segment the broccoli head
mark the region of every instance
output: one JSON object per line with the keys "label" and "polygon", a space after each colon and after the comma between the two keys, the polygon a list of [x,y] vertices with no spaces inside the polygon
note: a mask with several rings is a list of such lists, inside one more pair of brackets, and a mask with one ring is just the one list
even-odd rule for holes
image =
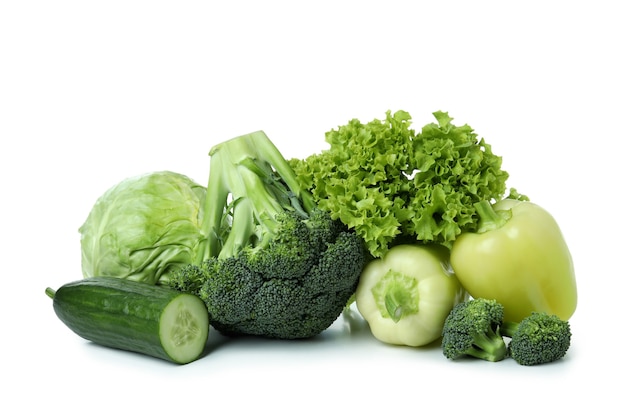
{"label": "broccoli head", "polygon": [[355,291],[365,258],[365,252],[360,238],[352,232],[343,231],[338,233],[332,242],[327,242],[327,249],[319,254],[312,266],[301,276],[288,278],[266,276],[253,270],[244,255],[222,259],[216,257],[207,259],[199,266],[191,265],[177,271],[172,282],[183,283],[179,288],[192,289],[206,303],[212,327],[228,336],[251,335],[282,339],[308,338],[317,335],[331,325],[342,312],[348,300]]}
{"label": "broccoli head", "polygon": [[442,333],[442,346],[444,355],[449,359],[456,359],[467,356],[494,362],[499,361],[507,357],[507,347],[500,333],[500,327],[503,321],[504,310],[502,305],[496,301],[480,298],[465,301],[456,305],[451,311],[445,321]]}
{"label": "broccoli head", "polygon": [[554,315],[543,312],[534,312],[519,322],[504,322],[501,328],[502,335],[510,338],[508,346],[510,356],[521,365],[537,365],[555,361],[563,357],[569,349],[571,341],[571,331],[569,322]]}
{"label": "broccoli head", "polygon": [[226,335],[252,335],[284,339],[312,337],[329,327],[338,317],[355,291],[360,274],[366,262],[366,253],[362,239],[340,222],[316,206],[310,193],[296,179],[291,167],[266,135],[259,131],[221,143],[212,148],[210,170],[203,224],[207,239],[195,264],[179,270],[171,281],[177,288],[195,293],[205,301],[213,327]]}

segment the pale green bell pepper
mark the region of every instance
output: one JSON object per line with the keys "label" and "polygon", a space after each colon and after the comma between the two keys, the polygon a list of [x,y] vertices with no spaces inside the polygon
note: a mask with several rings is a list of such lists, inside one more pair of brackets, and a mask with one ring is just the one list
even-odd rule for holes
{"label": "pale green bell pepper", "polygon": [[480,218],[478,231],[474,233],[463,233],[457,237],[451,249],[451,264],[458,279],[473,298],[495,299],[503,305],[505,320],[519,322],[534,311],[551,313],[567,321],[573,314],[577,305],[577,288],[573,260],[563,235],[555,219],[543,208],[531,202],[511,199],[505,199],[492,205],[485,201],[476,205]]}
{"label": "pale green bell pepper", "polygon": [[391,344],[410,346],[421,346],[431,343],[440,337],[446,317],[455,305],[466,299],[466,293],[453,273],[449,261],[449,250],[440,245],[405,244],[393,247],[381,258],[375,259],[366,265],[361,275],[355,296],[358,311],[368,323],[372,334],[380,341]]}

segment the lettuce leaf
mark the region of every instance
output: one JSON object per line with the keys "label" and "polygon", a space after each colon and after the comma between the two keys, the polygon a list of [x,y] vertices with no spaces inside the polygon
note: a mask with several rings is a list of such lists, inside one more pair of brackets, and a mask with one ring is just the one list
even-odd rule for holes
{"label": "lettuce leaf", "polygon": [[507,172],[501,169],[502,158],[494,154],[484,139],[480,139],[469,125],[455,126],[447,113],[440,111],[433,113],[437,123],[426,124],[418,134],[411,127],[411,115],[401,110],[393,113],[387,110],[385,120],[375,119],[365,124],[356,119],[326,133],[326,140],[330,145],[329,149],[302,159],[292,159],[290,162],[301,183],[310,189],[319,206],[354,230],[363,238],[368,249],[373,256],[380,257],[394,244],[408,242],[438,243],[448,247],[462,231],[476,230],[478,220],[474,204],[482,200],[495,201],[501,198],[506,190]]}

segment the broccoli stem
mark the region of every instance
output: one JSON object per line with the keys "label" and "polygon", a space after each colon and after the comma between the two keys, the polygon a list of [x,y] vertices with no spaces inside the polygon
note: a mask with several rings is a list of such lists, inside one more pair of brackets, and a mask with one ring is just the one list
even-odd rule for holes
{"label": "broccoli stem", "polygon": [[251,220],[254,216],[250,203],[245,199],[235,203],[235,210],[233,211],[232,226],[226,239],[219,246],[217,238],[210,246],[211,250],[207,254],[208,257],[218,257],[222,259],[232,257],[232,255],[238,253],[245,245],[255,233],[254,223]]}
{"label": "broccoli stem", "polygon": [[503,339],[501,338],[499,333],[490,328],[486,333],[481,333],[474,336],[474,346],[472,346],[468,352],[468,354],[491,362],[496,362],[507,356],[507,347]]}
{"label": "broccoli stem", "polygon": [[258,131],[244,136],[246,141],[250,143],[251,148],[258,150],[261,159],[268,162],[280,176],[297,198],[301,200],[304,208],[308,214],[315,207],[315,203],[311,194],[303,188],[295,173],[287,161],[273,142],[272,142],[263,131]]}
{"label": "broccoli stem", "polygon": [[493,230],[495,230],[505,225],[511,217],[511,213],[510,210],[502,210],[496,211],[488,201],[484,200],[474,204],[474,206],[479,216],[479,220],[477,233],[484,233]]}
{"label": "broccoli stem", "polygon": [[[306,218],[315,205],[312,195],[301,186],[288,162],[263,131],[257,131],[215,145],[209,153],[211,160],[202,228],[207,238],[198,252],[197,263],[212,257],[228,258],[234,256],[244,247],[250,245],[262,245],[271,239],[278,226],[276,216],[286,210],[294,210]],[[221,236],[226,216],[230,214],[230,210],[225,210],[229,205],[232,211],[231,230],[224,242]],[[260,235],[264,238],[259,241]]]}
{"label": "broccoli stem", "polygon": [[519,323],[515,322],[503,322],[501,326],[500,327],[500,332],[502,336],[505,336],[511,338],[517,331],[519,327]]}

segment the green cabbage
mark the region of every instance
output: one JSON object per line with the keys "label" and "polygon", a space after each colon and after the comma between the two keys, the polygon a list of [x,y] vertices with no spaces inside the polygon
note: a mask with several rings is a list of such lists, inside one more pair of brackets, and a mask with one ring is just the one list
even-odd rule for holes
{"label": "green cabbage", "polygon": [[80,235],[82,272],[84,277],[109,276],[155,284],[160,281],[167,281],[175,270],[194,261],[199,247],[205,239],[201,227],[206,189],[183,175],[168,171],[161,171],[125,179],[105,192],[96,202],[83,225],[79,229]]}

